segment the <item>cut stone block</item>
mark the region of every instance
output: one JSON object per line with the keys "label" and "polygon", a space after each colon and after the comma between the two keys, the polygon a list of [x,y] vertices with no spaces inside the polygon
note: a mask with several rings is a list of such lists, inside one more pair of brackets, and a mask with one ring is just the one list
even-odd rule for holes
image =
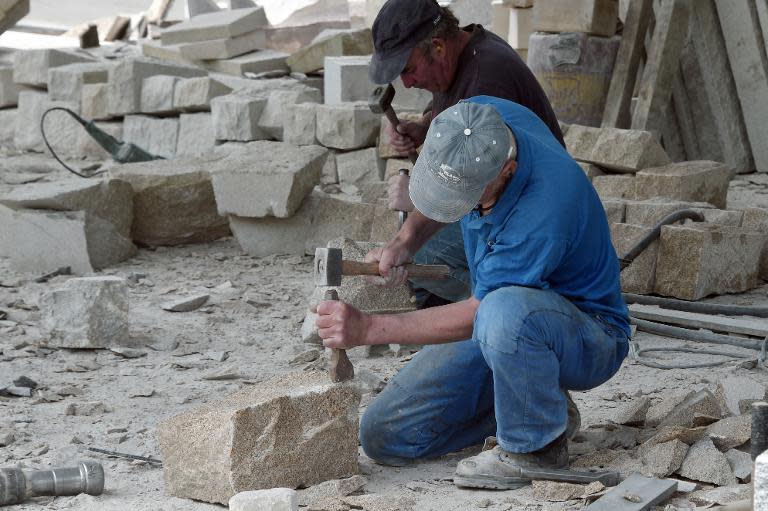
{"label": "cut stone block", "polygon": [[209,152],[213,150],[216,144],[213,122],[211,113],[201,112],[203,113],[185,114],[181,114],[179,118],[179,133],[176,154],[182,156],[198,156]]}
{"label": "cut stone block", "polygon": [[175,108],[185,111],[210,111],[210,103],[213,98],[229,94],[233,90],[219,81],[206,77],[183,79],[177,84],[173,94],[173,103]]}
{"label": "cut stone block", "polygon": [[375,243],[384,243],[393,239],[399,229],[399,217],[398,212],[389,209],[386,199],[385,201],[379,201],[376,206],[374,212],[374,217],[371,229],[370,240]]}
{"label": "cut stone block", "polygon": [[248,389],[161,422],[157,427],[158,441],[162,455],[166,491],[174,496],[224,504],[238,492],[279,487],[306,487],[326,480],[351,476],[358,472],[358,411],[360,392],[356,385],[331,383],[326,372],[298,372],[273,379]]}
{"label": "cut stone block", "polygon": [[[507,33],[503,36],[514,50],[520,50],[527,50],[530,37],[535,30],[533,24],[533,9],[527,8],[511,8],[509,11]],[[521,56],[525,61],[525,55],[521,54]]]}
{"label": "cut stone block", "polygon": [[259,118],[258,127],[270,137],[277,140],[283,140],[287,106],[305,102],[318,103],[322,100],[320,90],[310,87],[303,87],[299,89],[272,91],[268,96],[266,104]]}
{"label": "cut stone block", "polygon": [[369,55],[373,53],[373,43],[371,30],[366,28],[358,30],[332,30],[326,34],[322,33],[309,45],[299,50],[288,57],[286,63],[293,72],[308,73],[323,68],[325,57],[357,55]]}
{"label": "cut stone block", "polygon": [[15,148],[15,142],[16,126],[18,115],[17,109],[4,109],[0,111],[0,147],[11,148]]}
{"label": "cut stone block", "polygon": [[364,183],[381,182],[384,175],[385,165],[384,160],[379,157],[377,153],[377,148],[370,148],[342,153],[336,154],[336,160],[339,183],[344,184],[351,184],[358,185]]}
{"label": "cut stone block", "polygon": [[682,476],[689,479],[716,484],[722,486],[732,485],[737,483],[736,479],[725,455],[718,450],[709,438],[705,438],[695,443],[689,450],[680,469],[677,473]]}
{"label": "cut stone block", "polygon": [[626,201],[618,199],[600,199],[605,210],[609,224],[616,223],[621,223],[625,221],[625,215]]}
{"label": "cut stone block", "polygon": [[262,141],[248,144],[247,149],[234,152],[211,165],[212,179],[218,210],[221,215],[234,215],[242,217],[263,217],[272,216],[280,218],[289,218],[298,210],[305,198],[320,181],[321,172],[327,156],[327,150],[319,146],[307,146],[297,147],[287,143]]}
{"label": "cut stone block", "polygon": [[248,9],[226,10],[199,15],[189,20],[175,25],[161,32],[162,45],[172,45],[220,39],[228,39],[243,35],[268,26],[268,22],[263,8],[258,7]]}
{"label": "cut stone block", "polygon": [[170,63],[143,57],[133,57],[123,59],[111,70],[109,79],[110,87],[109,97],[110,113],[116,116],[137,113],[141,111],[141,97],[143,80],[151,76],[160,75],[167,75],[187,78],[205,76],[207,72],[196,67]]}
{"label": "cut stone block", "polygon": [[695,415],[704,415],[710,417],[721,418],[722,412],[718,403],[713,394],[707,389],[703,389],[688,397],[683,401],[671,412],[664,418],[660,425],[673,427],[677,426],[684,427],[693,427],[694,423]]}
{"label": "cut stone block", "polygon": [[272,50],[263,50],[245,54],[234,58],[219,60],[204,61],[202,64],[208,70],[215,72],[241,76],[245,73],[251,73],[258,74],[263,72],[276,71],[289,71],[286,61],[289,54]]}
{"label": "cut stone block", "polygon": [[618,18],[618,2],[614,0],[535,0],[533,8],[533,23],[535,31],[560,33],[567,32],[581,32],[601,36],[610,37],[616,33],[616,22]]}
{"label": "cut stone block", "polygon": [[[308,303],[316,303],[323,299],[326,290],[335,289],[338,293],[341,300],[364,312],[372,314],[387,314],[407,312],[417,309],[412,293],[407,285],[400,286],[395,288],[388,288],[366,282],[364,277],[343,277],[341,286],[335,287],[317,286],[313,291]],[[345,259],[359,261],[363,261],[366,254],[380,245],[368,242],[353,241],[349,239],[340,238],[328,241],[328,247],[341,249]]]}
{"label": "cut stone block", "polygon": [[111,223],[85,211],[69,212],[60,212],[40,210],[14,210],[0,205],[0,253],[10,259],[11,267],[17,271],[42,274],[63,267],[69,266],[74,274],[83,274],[113,265],[136,254],[136,248],[130,240],[119,234]]}
{"label": "cut stone block", "polygon": [[[18,149],[39,152],[47,152],[40,128],[42,117],[47,110],[54,107],[63,107],[78,113],[79,109],[78,103],[60,102],[54,102],[49,99],[47,93],[34,90],[22,90],[19,95],[18,119],[15,135],[15,144]],[[45,132],[49,142],[59,156],[75,156],[74,151],[80,126],[66,112],[54,111],[45,116]]]}
{"label": "cut stone block", "polygon": [[687,300],[696,300],[712,294],[739,293],[757,286],[760,255],[767,238],[765,234],[760,234],[726,226],[666,226],[662,227],[656,275],[655,293]]}
{"label": "cut stone block", "polygon": [[[768,232],[768,209],[758,208],[747,208],[744,212],[741,226],[746,229],[764,233]],[[768,244],[767,242],[761,253],[761,259],[759,272],[759,276],[764,280],[768,280]]]}
{"label": "cut stone block", "polygon": [[297,212],[290,218],[259,218],[255,219],[233,216],[229,217],[231,228],[240,246],[250,255],[257,257],[263,257],[275,254],[314,255],[316,247],[326,246],[328,240],[341,237],[365,241],[370,234],[374,209],[374,205],[345,201],[320,193],[314,192],[306,198]]}
{"label": "cut stone block", "polygon": [[112,170],[113,176],[131,183],[134,190],[134,220],[132,226],[132,237],[138,243],[149,246],[174,245],[209,242],[230,234],[226,218],[218,216],[209,170],[210,163],[223,156],[210,153],[202,157],[126,164]]}
{"label": "cut stone block", "polygon": [[258,127],[258,122],[267,104],[267,99],[262,97],[257,98],[238,94],[230,94],[214,98],[211,102],[211,108],[216,140],[243,141],[261,140],[269,137]]}
{"label": "cut stone block", "polygon": [[[655,282],[656,264],[659,242],[654,241],[638,256],[634,259],[632,263],[621,271],[621,290],[626,293],[648,294],[653,292]],[[618,257],[622,257],[652,230],[650,227],[620,223],[612,223],[611,228],[612,239]]]}
{"label": "cut stone block", "polygon": [[643,474],[655,477],[664,478],[674,473],[681,468],[683,462],[690,446],[676,439],[669,442],[662,443],[651,446],[646,449],[641,450],[641,458],[643,465]]}
{"label": "cut stone block", "polygon": [[765,451],[755,459],[754,468],[754,475],[753,479],[754,483],[754,504],[753,509],[765,509],[768,505],[768,451]]}
{"label": "cut stone block", "polygon": [[310,145],[317,144],[316,133],[316,103],[299,103],[286,105],[283,132],[283,141],[296,145]]}
{"label": "cut stone block", "polygon": [[[80,130],[78,134],[77,145],[75,152],[78,156],[86,159],[103,161],[111,159],[111,155],[91,137],[89,133],[84,130]],[[118,140],[122,140],[123,126],[122,122],[100,122],[96,123],[97,127]]]}
{"label": "cut stone block", "polygon": [[597,176],[592,179],[592,183],[600,198],[603,199],[633,199],[635,196],[635,191],[636,185],[634,176],[618,175],[605,175],[601,176]]}
{"label": "cut stone block", "polygon": [[120,235],[129,238],[133,215],[133,190],[129,183],[116,179],[84,179],[78,178],[46,183],[31,183],[17,188],[1,197],[0,204],[16,209],[31,209],[61,211],[85,211],[111,223]]}
{"label": "cut stone block", "polygon": [[715,393],[722,410],[733,415],[739,415],[747,412],[752,402],[768,400],[768,387],[752,378],[739,376],[728,376],[718,381]]}
{"label": "cut stone block", "polygon": [[335,104],[347,102],[367,101],[371,93],[377,86],[370,81],[368,74],[371,58],[370,56],[341,56],[337,57],[326,57],[324,61],[324,104]]}
{"label": "cut stone block", "polygon": [[348,150],[373,146],[380,126],[380,115],[372,113],[367,103],[348,103],[335,105],[318,105],[316,122],[317,138],[321,145],[335,149]]}
{"label": "cut stone block", "polygon": [[186,17],[190,19],[206,14],[218,12],[221,10],[214,0],[186,0]]}
{"label": "cut stone block", "polygon": [[62,287],[42,295],[40,307],[42,328],[50,334],[49,346],[61,348],[104,348],[110,346],[124,346],[130,344],[128,324],[129,310],[128,287],[125,279],[111,276],[99,276],[69,279]]}
{"label": "cut stone block", "polygon": [[631,200],[626,202],[626,223],[651,227],[655,226],[663,219],[674,212],[686,209],[695,209],[700,211],[704,208],[713,206],[703,203],[694,203],[672,200],[664,198],[655,198],[647,200],[635,201]]}
{"label": "cut stone block", "polygon": [[0,18],[0,33],[10,29],[19,21],[29,14],[30,10],[30,0],[7,0],[6,5],[3,6],[2,20]]}
{"label": "cut stone block", "polygon": [[570,153],[575,159],[591,163],[617,172],[634,173],[645,168],[656,167],[669,164],[671,160],[650,132],[612,128],[598,128],[576,125],[570,126],[565,136],[566,145]]}
{"label": "cut stone block", "polygon": [[31,49],[17,51],[14,56],[14,66],[13,79],[15,83],[34,87],[45,88],[48,83],[48,75],[49,69],[76,63],[94,62],[95,59],[88,54],[77,50],[57,49]]}
{"label": "cut stone block", "polygon": [[13,81],[13,67],[0,67],[0,108],[15,106],[18,104],[18,95],[21,89],[21,87]]}
{"label": "cut stone block", "polygon": [[48,71],[48,85],[49,97],[53,100],[79,103],[82,93],[82,88],[84,84],[104,83],[108,82],[108,75],[111,64],[98,62],[100,63],[89,63],[71,64],[53,68]]}
{"label": "cut stone block", "polygon": [[[396,152],[390,145],[390,138],[388,135],[388,131],[391,125],[387,117],[382,115],[381,120],[381,124],[379,132],[379,137],[378,146],[379,156],[386,159],[391,158],[403,158],[403,156]],[[406,113],[398,112],[398,119],[401,121],[420,121],[424,114],[416,113]]]}
{"label": "cut stone block", "polygon": [[240,492],[231,498],[228,503],[229,511],[298,511],[298,494],[295,490],[287,488],[274,488],[272,489]]}
{"label": "cut stone block", "polygon": [[446,2],[446,6],[450,8],[459,21],[459,26],[464,26],[475,23],[488,26],[491,25],[493,13],[491,2],[487,0],[450,0]]}
{"label": "cut stone block", "polygon": [[720,450],[724,452],[730,449],[741,446],[750,440],[751,436],[751,414],[744,414],[725,418],[708,426],[707,430],[707,434],[712,440],[715,446]]}
{"label": "cut stone block", "polygon": [[174,96],[175,88],[181,80],[179,77],[166,75],[155,75],[144,79],[142,83],[140,108],[141,112],[149,114],[168,114],[175,113],[174,102]]}
{"label": "cut stone block", "polygon": [[262,30],[257,30],[231,38],[209,40],[178,45],[183,58],[191,60],[211,60],[226,59],[242,55],[257,50],[265,49],[267,44],[266,33]]}
{"label": "cut stone block", "polygon": [[649,199],[655,197],[665,197],[681,201],[698,202],[706,202],[724,210],[726,206],[726,198],[728,186],[733,171],[726,165],[718,162],[700,161],[674,163],[661,167],[649,168],[636,173],[636,182],[635,191],[637,199]]}
{"label": "cut stone block", "polygon": [[110,87],[108,83],[97,83],[95,84],[84,84],[81,91],[81,98],[80,100],[82,117],[87,120],[102,120],[110,118],[109,107],[109,89]]}
{"label": "cut stone block", "polygon": [[605,175],[605,172],[597,166],[593,164],[584,162],[577,162],[580,167],[591,182],[594,177]]}
{"label": "cut stone block", "polygon": [[174,158],[178,141],[179,122],[178,118],[158,118],[141,115],[130,115],[125,117],[123,131],[124,141],[135,144],[151,154],[165,158]]}

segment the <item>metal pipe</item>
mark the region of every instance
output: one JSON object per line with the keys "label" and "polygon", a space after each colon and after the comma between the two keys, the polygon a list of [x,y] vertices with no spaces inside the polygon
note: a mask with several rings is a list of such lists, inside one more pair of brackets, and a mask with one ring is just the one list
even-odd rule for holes
{"label": "metal pipe", "polygon": [[67,496],[85,493],[92,495],[99,495],[103,493],[105,480],[102,464],[94,461],[87,460],[79,462],[76,467],[71,467],[32,471],[15,468],[0,468],[0,506],[21,503],[27,498],[38,496]]}
{"label": "metal pipe", "polygon": [[637,325],[638,329],[645,332],[655,334],[687,340],[715,344],[725,344],[747,349],[761,350],[764,343],[763,341],[718,334],[700,330],[693,330],[666,325],[650,321],[634,318],[630,318],[631,323]]}
{"label": "metal pipe", "polygon": [[623,293],[622,295],[626,303],[636,303],[646,305],[654,305],[668,309],[690,312],[708,314],[720,314],[734,316],[744,315],[764,318],[768,317],[768,307],[748,306],[694,302],[653,296],[642,295],[627,293]]}

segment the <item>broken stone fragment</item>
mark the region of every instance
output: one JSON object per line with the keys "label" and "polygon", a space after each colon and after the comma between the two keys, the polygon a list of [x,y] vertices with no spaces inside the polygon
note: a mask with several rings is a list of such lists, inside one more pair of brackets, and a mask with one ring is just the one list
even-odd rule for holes
{"label": "broken stone fragment", "polygon": [[722,413],[715,397],[708,389],[702,389],[693,395],[688,397],[666,416],[661,423],[662,426],[669,426],[692,427],[694,424],[696,414],[705,415],[713,417],[721,417]]}
{"label": "broken stone fragment", "polygon": [[170,312],[188,312],[196,310],[206,303],[211,296],[207,294],[200,294],[189,297],[182,298],[163,304],[162,309]]}
{"label": "broken stone fragment", "polygon": [[352,476],[358,472],[358,411],[360,392],[354,384],[332,384],[326,372],[298,372],[270,380],[230,396],[168,419],[158,424],[158,439],[162,455],[166,492],[175,496],[225,504],[238,492],[280,487],[294,488],[314,485],[326,480]]}
{"label": "broken stone fragment", "polygon": [[752,378],[744,376],[728,376],[718,381],[715,392],[715,396],[724,412],[734,415],[739,415],[747,411],[752,402],[764,400],[768,397],[768,387]]}
{"label": "broken stone fragment", "polygon": [[656,444],[646,449],[641,450],[641,459],[643,463],[643,474],[661,478],[665,478],[680,469],[683,461],[689,449],[687,444],[677,439],[668,442]]}
{"label": "broken stone fragment", "polygon": [[743,482],[749,482],[751,477],[752,469],[752,461],[750,453],[734,449],[730,449],[725,454],[728,461],[736,477]]}
{"label": "broken stone fragment", "polygon": [[70,279],[61,287],[43,295],[40,305],[43,329],[49,332],[50,339],[47,345],[66,348],[102,348],[112,346],[126,346],[130,344],[128,325],[129,306],[128,299],[128,288],[125,279],[109,276],[105,277],[91,277]]}
{"label": "broken stone fragment", "polygon": [[228,503],[229,511],[298,511],[298,495],[295,490],[288,488],[273,488],[271,489],[240,492],[231,498]]}
{"label": "broken stone fragment", "polygon": [[103,414],[110,411],[108,407],[103,403],[99,401],[86,401],[88,402],[69,403],[65,409],[65,415],[70,416],[90,416]]}
{"label": "broken stone fragment", "polygon": [[705,438],[695,443],[689,450],[677,474],[686,478],[715,484],[721,486],[733,485],[737,482],[726,456],[717,449],[710,438]]}
{"label": "broken stone fragment", "polygon": [[745,414],[738,416],[728,417],[708,426],[707,433],[717,448],[724,452],[732,448],[740,446],[750,440],[751,436],[751,414]]}

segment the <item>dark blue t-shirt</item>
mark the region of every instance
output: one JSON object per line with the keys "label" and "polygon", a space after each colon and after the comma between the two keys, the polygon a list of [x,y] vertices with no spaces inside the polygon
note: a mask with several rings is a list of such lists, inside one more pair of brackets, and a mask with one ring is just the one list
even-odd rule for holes
{"label": "dark blue t-shirt", "polygon": [[490,105],[496,109],[513,132],[517,143],[517,170],[491,212],[483,217],[473,210],[461,220],[466,254],[472,280],[473,295],[480,301],[491,291],[512,285],[554,290],[589,315],[599,315],[629,335],[628,311],[621,295],[618,260],[612,244],[606,214],[596,192],[583,171],[559,143],[545,124],[531,111],[517,103],[489,96],[476,96],[466,101]]}

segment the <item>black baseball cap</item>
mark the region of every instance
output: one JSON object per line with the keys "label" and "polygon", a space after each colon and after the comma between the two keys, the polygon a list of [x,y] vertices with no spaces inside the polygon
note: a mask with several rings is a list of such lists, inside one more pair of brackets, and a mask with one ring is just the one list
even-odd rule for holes
{"label": "black baseball cap", "polygon": [[410,56],[411,50],[421,41],[427,37],[440,20],[442,11],[436,0],[387,0],[379,12],[373,24],[372,31],[374,46],[374,52],[369,70],[369,76],[372,82],[381,85],[387,84],[395,80],[405,67]]}

